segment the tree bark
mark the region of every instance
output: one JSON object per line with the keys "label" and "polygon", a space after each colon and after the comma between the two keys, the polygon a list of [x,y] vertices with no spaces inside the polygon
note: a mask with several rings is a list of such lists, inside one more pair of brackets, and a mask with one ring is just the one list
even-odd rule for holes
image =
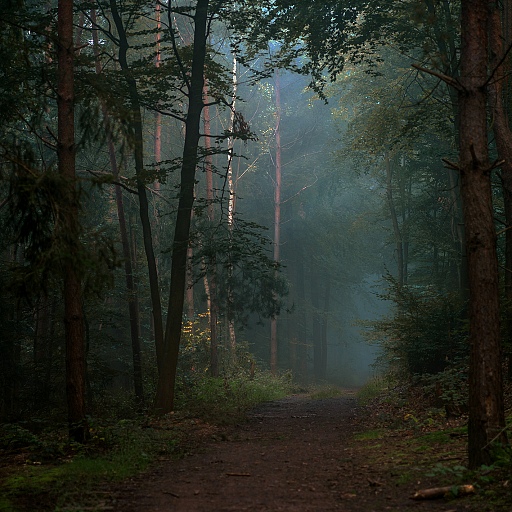
{"label": "tree bark", "polygon": [[164,364],[160,370],[154,407],[155,414],[165,414],[172,411],[174,405],[175,383],[181,335],[185,288],[186,288],[186,264],[193,204],[196,169],[198,161],[198,147],[200,136],[200,123],[203,106],[204,68],[206,53],[208,12],[209,0],[197,0],[194,18],[195,24],[192,66],[188,90],[189,101],[185,127],[185,139],[181,172],[180,192],[173,244],[171,271],[171,281],[164,347]]}
{"label": "tree bark", "polygon": [[470,469],[492,463],[492,442],[506,441],[503,429],[505,424],[501,369],[501,347],[499,306],[498,267],[496,248],[496,235],[494,225],[490,174],[492,169],[488,154],[486,95],[488,55],[488,2],[484,0],[463,0],[461,4],[461,69],[459,95],[460,119],[460,153],[461,193],[465,223],[466,249],[468,260],[470,302],[469,307],[470,337],[471,355],[470,353],[468,448]]}
{"label": "tree bark", "polygon": [[73,32],[73,0],[58,0],[58,83],[57,87],[58,131],[57,151],[59,172],[64,179],[66,187],[63,202],[60,236],[65,238],[68,253],[64,261],[64,313],[66,357],[66,388],[68,411],[69,437],[78,443],[84,443],[89,435],[85,411],[85,347],[82,302],[82,288],[81,279],[76,265],[78,260],[79,242],[78,198],[76,188],[74,117],[74,55]]}
{"label": "tree bark", "polygon": [[[512,318],[511,314],[512,302],[512,132],[510,128],[509,114],[505,94],[509,84],[510,57],[503,59],[510,45],[510,28],[508,24],[511,13],[510,0],[504,1],[503,21],[498,5],[493,3],[489,4],[490,14],[489,20],[490,66],[494,76],[488,87],[490,105],[493,116],[493,130],[497,149],[501,164],[501,180],[505,219],[505,240],[504,249],[505,257],[504,274],[505,308],[506,313],[505,319],[509,348],[512,343]],[[512,377],[512,354],[509,349],[508,358],[508,378]]]}

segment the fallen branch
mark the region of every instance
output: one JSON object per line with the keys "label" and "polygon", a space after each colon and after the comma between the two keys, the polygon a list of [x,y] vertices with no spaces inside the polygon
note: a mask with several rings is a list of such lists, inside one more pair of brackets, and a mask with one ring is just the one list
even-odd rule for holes
{"label": "fallen branch", "polygon": [[463,496],[475,493],[475,489],[473,485],[461,485],[459,486],[449,486],[426,489],[420,490],[415,493],[411,498],[417,500],[436,499],[451,496]]}
{"label": "fallen branch", "polygon": [[249,477],[252,475],[249,473],[226,473],[227,476],[242,477]]}

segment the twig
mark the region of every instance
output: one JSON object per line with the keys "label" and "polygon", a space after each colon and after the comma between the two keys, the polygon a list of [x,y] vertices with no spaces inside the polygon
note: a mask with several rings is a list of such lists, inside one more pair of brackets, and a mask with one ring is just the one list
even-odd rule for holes
{"label": "twig", "polygon": [[167,494],[179,499],[180,497],[179,495],[171,491],[163,491],[162,490],[163,494]]}

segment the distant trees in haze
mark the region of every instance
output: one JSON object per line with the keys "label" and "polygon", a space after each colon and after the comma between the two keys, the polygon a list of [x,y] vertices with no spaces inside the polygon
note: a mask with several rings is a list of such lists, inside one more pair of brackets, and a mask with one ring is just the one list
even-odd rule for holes
{"label": "distant trees in haze", "polygon": [[[89,403],[127,372],[140,408],[150,395],[154,412],[164,414],[173,410],[176,390],[199,365],[185,363],[184,353],[208,353],[203,367],[215,376],[237,371],[247,358],[237,358],[245,337],[265,332],[259,340],[249,339],[251,351],[276,373],[290,368],[302,382],[329,378],[328,354],[333,340],[345,336],[339,312],[351,310],[350,291],[388,259],[388,297],[395,303],[395,317],[378,328],[395,336],[390,353],[406,355],[403,369],[413,372],[421,348],[427,350],[432,373],[447,370],[437,359],[444,345],[464,360],[461,328],[468,314],[473,351],[470,364],[470,452],[472,465],[490,462],[489,442],[503,426],[499,278],[495,220],[498,206],[504,211],[503,268],[510,268],[510,209],[506,88],[508,55],[500,19],[504,11],[480,1],[412,0],[405,2],[229,2],[206,0],[155,3],[110,0],[76,4],[70,34],[69,2],[42,6],[30,1],[1,7],[0,51],[3,83],[0,97],[3,253],[3,322],[10,335],[0,344],[9,378],[2,382],[2,417],[17,417],[30,388],[44,382],[49,396],[57,395],[65,360],[82,374],[85,384],[71,398],[88,397]],[[450,340],[429,351],[421,332],[411,333],[413,304],[421,311],[421,326],[430,318]],[[82,350],[64,358],[59,340],[73,324],[83,337],[68,345]],[[71,435],[86,438],[74,429],[85,416],[83,406],[69,402]],[[489,155],[487,108],[495,117],[496,159]],[[500,165],[504,198],[500,204],[490,187]],[[25,382],[29,367],[37,368],[36,382]],[[65,90],[64,76],[75,83],[75,96]],[[58,19],[68,12],[64,42]],[[492,414],[483,408],[483,396],[492,397]],[[247,330],[250,321],[264,323],[264,330]],[[63,148],[76,160],[76,176]],[[67,368],[68,385],[75,370]],[[504,273],[506,294],[510,276]],[[69,72],[57,74],[66,63]],[[479,77],[467,70],[479,68]]]}

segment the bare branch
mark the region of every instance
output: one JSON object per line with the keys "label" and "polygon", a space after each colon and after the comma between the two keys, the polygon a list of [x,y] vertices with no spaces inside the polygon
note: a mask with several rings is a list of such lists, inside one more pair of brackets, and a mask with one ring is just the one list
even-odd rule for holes
{"label": "bare branch", "polygon": [[412,64],[411,66],[419,71],[432,75],[451,86],[460,91],[464,90],[461,84],[454,78],[420,66],[416,64]]}

